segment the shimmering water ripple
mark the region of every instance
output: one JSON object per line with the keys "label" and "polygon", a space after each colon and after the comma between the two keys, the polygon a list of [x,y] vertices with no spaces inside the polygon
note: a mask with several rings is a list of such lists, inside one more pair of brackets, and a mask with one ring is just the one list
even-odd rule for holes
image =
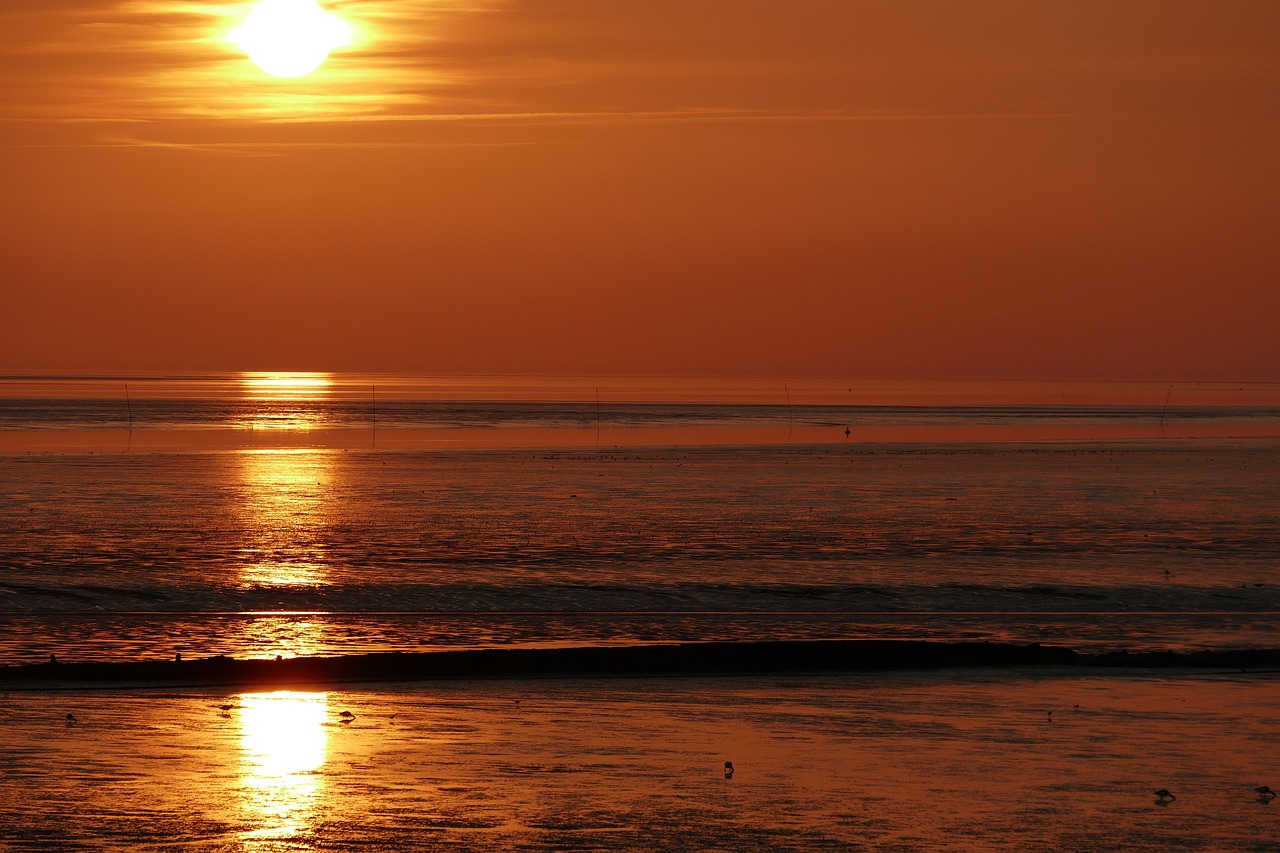
{"label": "shimmering water ripple", "polygon": [[212,653],[263,656],[466,646],[807,637],[903,637],[1012,639],[1100,647],[1192,648],[1274,644],[1280,597],[1273,575],[1280,544],[1280,449],[1270,440],[1066,444],[856,445],[429,452],[278,449],[183,454],[0,454],[0,623],[0,662],[62,657],[108,659]]}

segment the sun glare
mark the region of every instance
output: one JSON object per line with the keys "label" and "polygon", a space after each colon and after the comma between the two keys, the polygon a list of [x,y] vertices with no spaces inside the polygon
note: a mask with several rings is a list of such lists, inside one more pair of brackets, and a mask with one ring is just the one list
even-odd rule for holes
{"label": "sun glare", "polygon": [[258,827],[247,835],[253,840],[291,838],[303,831],[315,818],[324,798],[322,767],[325,763],[328,737],[325,723],[328,716],[327,693],[282,692],[246,694],[239,696],[241,734],[242,776],[244,805]]}
{"label": "sun glare", "polygon": [[332,50],[350,44],[351,30],[345,22],[321,8],[314,0],[261,0],[253,9],[241,27],[232,34],[231,40],[242,48],[259,68],[275,77],[294,78],[308,74],[320,66]]}
{"label": "sun glare", "polygon": [[317,372],[289,372],[285,373],[265,372],[245,372],[240,374],[239,379],[245,398],[252,400],[307,400],[327,396],[333,385],[332,374]]}
{"label": "sun glare", "polygon": [[243,557],[240,582],[247,587],[273,586],[316,586],[329,584],[329,566],[326,558],[325,533],[331,511],[333,476],[329,453],[304,450],[260,449],[239,453],[244,498],[240,503],[245,533],[240,553]]}

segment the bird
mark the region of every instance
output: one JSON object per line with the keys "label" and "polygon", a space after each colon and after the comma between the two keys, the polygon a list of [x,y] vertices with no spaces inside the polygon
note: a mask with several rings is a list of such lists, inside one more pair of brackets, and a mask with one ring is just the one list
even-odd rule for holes
{"label": "bird", "polygon": [[733,777],[734,771],[735,769],[731,761],[725,761],[724,766],[724,774],[726,779]]}
{"label": "bird", "polygon": [[355,715],[349,711],[343,711],[338,714],[341,723],[348,724],[355,719]]}
{"label": "bird", "polygon": [[65,716],[65,719],[68,725],[76,724],[77,719],[72,713],[67,713]]}
{"label": "bird", "polygon": [[1175,795],[1171,793],[1168,789],[1162,788],[1153,792],[1162,802],[1167,800],[1169,801],[1177,799]]}
{"label": "bird", "polygon": [[235,708],[235,706],[231,704],[222,704],[215,706],[216,708],[224,713],[226,713]]}
{"label": "bird", "polygon": [[1277,793],[1265,784],[1254,789],[1261,799],[1264,799],[1268,800],[1276,797]]}

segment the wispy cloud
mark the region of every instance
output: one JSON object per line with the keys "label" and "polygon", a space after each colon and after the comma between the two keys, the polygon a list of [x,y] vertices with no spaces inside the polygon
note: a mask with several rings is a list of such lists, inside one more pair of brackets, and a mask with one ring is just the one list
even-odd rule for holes
{"label": "wispy cloud", "polygon": [[[739,4],[654,0],[626,5],[585,0],[330,0],[324,5],[352,26],[354,40],[308,77],[285,81],[269,77],[250,63],[230,37],[254,6],[254,0],[8,0],[0,12],[0,121],[86,129],[73,139],[25,131],[8,144],[111,144],[123,122],[141,125],[128,144],[224,152],[228,132],[264,150],[301,144],[346,147],[423,144],[496,144],[492,131],[501,127],[730,123],[767,124],[1058,119],[1130,109],[1163,109],[1176,100],[1197,97],[1211,105],[1214,85],[1241,86],[1240,79],[1274,79],[1277,62],[1264,50],[1236,50],[1228,56],[1189,53],[1180,43],[1132,45],[1146,34],[1120,32],[1081,55],[1072,47],[1070,3],[1034,17],[1009,9],[1007,27],[1024,29],[1016,39],[974,22],[943,3],[923,18],[879,3],[796,0],[788,4]],[[486,129],[473,139],[407,138],[408,129],[447,126]],[[272,126],[307,125],[310,138],[282,140]],[[1195,90],[1171,83],[1189,78],[1212,81]]]}
{"label": "wispy cloud", "polygon": [[254,2],[162,2],[158,0],[132,0],[107,6],[89,2],[59,5],[43,11],[23,8],[0,11],[0,27],[12,33],[0,59],[0,91],[4,96],[0,117],[45,120],[160,121],[210,117],[228,121],[251,121],[286,116],[314,119],[419,111],[432,101],[433,93],[451,84],[449,69],[428,48],[450,18],[481,13],[492,5],[484,2],[453,3],[422,0],[350,0],[328,4],[354,28],[353,45],[335,53],[321,69],[304,79],[283,81],[269,77],[250,63],[230,37],[251,10]]}

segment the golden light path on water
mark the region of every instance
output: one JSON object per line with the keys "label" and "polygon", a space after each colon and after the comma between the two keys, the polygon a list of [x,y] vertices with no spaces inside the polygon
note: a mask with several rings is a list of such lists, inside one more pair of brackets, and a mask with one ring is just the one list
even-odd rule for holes
{"label": "golden light path on water", "polygon": [[281,691],[240,695],[237,708],[240,727],[242,807],[247,820],[258,828],[245,832],[245,841],[293,838],[310,827],[324,803],[325,778],[323,772],[328,746],[328,697],[326,693]]}
{"label": "golden light path on water", "polygon": [[[244,588],[318,586],[330,584],[330,568],[325,553],[332,505],[333,469],[327,450],[302,447],[245,448],[237,452],[241,487],[240,512],[243,537],[238,583]],[[317,402],[327,399],[333,390],[333,377],[326,373],[279,373],[257,372],[240,375],[240,392],[249,409],[248,419],[252,428],[305,431],[324,422],[324,414],[316,409]],[[253,649],[253,657],[291,657],[317,654],[323,647],[323,624],[297,613],[263,614],[245,624],[243,640]]]}
{"label": "golden light path on water", "polygon": [[329,583],[329,568],[325,555],[324,531],[327,525],[331,502],[331,463],[327,451],[270,448],[246,450],[238,452],[242,487],[241,514],[247,540],[241,548],[245,558],[240,580],[246,586],[320,585]]}
{"label": "golden light path on water", "polygon": [[240,374],[241,385],[247,399],[308,399],[328,394],[333,384],[332,374],[321,372],[247,372]]}
{"label": "golden light path on water", "polygon": [[242,425],[255,430],[306,430],[322,426],[326,421],[324,413],[317,404],[328,399],[334,388],[333,375],[326,373],[312,372],[279,373],[259,372],[240,373],[239,382],[240,396],[248,408],[242,420]]}

